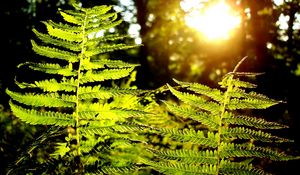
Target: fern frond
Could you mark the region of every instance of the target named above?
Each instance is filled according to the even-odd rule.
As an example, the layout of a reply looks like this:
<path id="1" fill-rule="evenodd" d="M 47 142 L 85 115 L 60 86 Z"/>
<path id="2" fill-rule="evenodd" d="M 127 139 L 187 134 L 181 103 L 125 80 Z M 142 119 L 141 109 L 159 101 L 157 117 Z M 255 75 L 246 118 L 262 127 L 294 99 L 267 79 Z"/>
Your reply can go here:
<path id="1" fill-rule="evenodd" d="M 50 74 L 54 74 L 66 76 L 66 77 L 71 76 L 75 76 L 78 74 L 71 68 L 73 67 L 68 66 L 62 67 L 58 64 L 44 63 L 33 63 L 28 62 L 24 64 L 26 64 L 30 66 L 28 67 L 34 70 L 44 72 Z"/>
<path id="2" fill-rule="evenodd" d="M 26 93 L 24 94 L 11 91 L 8 89 L 7 88 L 6 93 L 11 96 L 11 98 L 20 103 L 22 103 L 26 105 L 29 105 L 39 107 L 74 107 L 75 105 L 76 97 L 71 95 L 66 95 L 64 94 L 60 95 L 57 93 L 38 94 L 34 93 Z"/>
<path id="3" fill-rule="evenodd" d="M 76 54 L 66 51 L 61 50 L 56 48 L 53 48 L 45 46 L 40 46 L 36 44 L 32 39 L 31 41 L 32 45 L 32 49 L 38 54 L 42 56 L 45 56 L 49 58 L 53 58 L 63 60 L 65 60 L 71 63 L 73 63 L 78 61 L 78 58 Z"/>
<path id="4" fill-rule="evenodd" d="M 287 128 L 287 126 L 279 124 L 280 123 L 266 121 L 266 120 L 259 118 L 252 117 L 239 115 L 234 115 L 233 113 L 227 112 L 224 115 L 223 122 L 227 124 L 239 125 L 244 126 L 254 127 L 260 129 L 278 129 Z"/>
<path id="5" fill-rule="evenodd" d="M 46 24 L 51 26 L 52 28 L 56 28 L 69 31 L 71 32 L 80 33 L 82 32 L 82 30 L 81 26 L 74 25 L 70 25 L 65 23 L 57 23 L 51 20 L 47 20 L 49 21 L 43 22 L 46 26 Z"/>
<path id="6" fill-rule="evenodd" d="M 130 68 L 114 69 L 106 69 L 102 71 L 88 71 L 84 74 L 82 74 L 80 81 L 81 84 L 92 82 L 98 82 L 106 80 L 111 80 L 123 78 L 129 76 L 132 71 L 133 71 L 134 67 Z"/>
<path id="7" fill-rule="evenodd" d="M 242 174 L 249 175 L 265 175 L 266 173 L 262 170 L 255 168 L 251 165 L 238 162 L 232 162 L 224 160 L 221 160 L 220 165 L 220 173 L 223 174 L 229 174 L 238 175 Z"/>
<path id="8" fill-rule="evenodd" d="M 209 164 L 218 164 L 217 153 L 218 152 L 210 150 L 202 151 L 197 151 L 184 149 L 178 150 L 162 150 L 148 149 L 149 151 L 153 153 L 157 156 L 164 159 L 170 160 L 174 160 L 181 161 L 186 163 L 190 163 Z"/>
<path id="9" fill-rule="evenodd" d="M 96 6 L 92 8 L 81 8 L 79 9 L 87 14 L 87 16 L 93 17 L 95 15 L 101 15 L 105 14 L 110 10 L 112 9 L 112 6 L 103 5 L 101 6 Z"/>
<path id="10" fill-rule="evenodd" d="M 82 34 L 79 32 L 75 32 L 71 30 L 68 29 L 56 28 L 55 27 L 50 24 L 52 23 L 47 22 L 43 22 L 46 26 L 49 36 L 50 34 L 53 38 L 54 37 L 65 40 L 72 42 L 76 42 L 78 43 L 82 42 L 83 38 Z"/>
<path id="11" fill-rule="evenodd" d="M 142 90 L 130 89 L 111 88 L 107 88 L 99 86 L 87 86 L 83 87 L 80 87 L 78 90 L 78 94 L 80 99 L 91 99 L 95 98 L 100 99 L 106 99 L 117 96 L 122 95 L 128 94 L 133 95 L 137 95 L 143 92 Z"/>
<path id="12" fill-rule="evenodd" d="M 255 130 L 243 127 L 233 127 L 235 128 L 231 128 L 223 129 L 222 133 L 222 137 L 224 138 L 235 139 L 237 138 L 242 139 L 253 139 L 257 141 L 268 142 L 291 142 L 291 140 L 286 139 L 275 136 L 272 136 L 270 133 L 264 132 L 260 130 L 257 131 Z"/>
<path id="13" fill-rule="evenodd" d="M 118 50 L 122 50 L 134 48 L 139 46 L 135 45 L 119 44 L 114 44 L 116 45 L 104 45 L 94 48 L 90 49 L 85 52 L 85 56 L 88 57 L 92 57 L 92 56 L 104 53 L 112 52 Z"/>
<path id="14" fill-rule="evenodd" d="M 187 87 L 187 89 L 195 92 L 199 94 L 201 94 L 209 97 L 218 102 L 223 102 L 224 100 L 224 93 L 217 89 L 213 89 L 207 86 L 197 83 L 191 83 L 179 81 L 174 79 L 175 82 L 184 87 Z"/>
<path id="15" fill-rule="evenodd" d="M 227 87 L 231 84 L 232 85 L 234 85 L 234 87 L 243 88 L 255 88 L 258 86 L 254 84 L 249 82 L 238 80 L 240 79 L 231 79 L 230 76 L 225 76 L 221 82 L 219 82 L 219 85 L 221 85 L 221 87 Z"/>
<path id="16" fill-rule="evenodd" d="M 164 102 L 170 111 L 175 114 L 182 117 L 191 119 L 199 122 L 202 123 L 210 128 L 211 129 L 216 131 L 219 126 L 219 118 L 209 114 L 205 112 L 199 112 L 195 110 L 192 108 L 183 107 L 175 105 L 172 104 L 165 101 Z"/>
<path id="17" fill-rule="evenodd" d="M 232 98 L 227 106 L 227 107 L 229 110 L 246 109 L 265 109 L 270 107 L 279 103 L 279 102 L 272 100 L 267 101 L 267 100 L 264 101 L 256 99 L 240 99 Z"/>
<path id="18" fill-rule="evenodd" d="M 177 140 L 185 142 L 189 142 L 213 148 L 216 148 L 218 144 L 217 141 L 219 136 L 218 135 L 211 132 L 207 132 L 206 134 L 202 131 L 196 131 L 192 129 L 185 129 L 181 130 L 173 128 L 174 129 L 169 129 L 163 128 L 159 130 L 160 133 L 164 135 L 168 135 L 172 138 Z"/>
<path id="19" fill-rule="evenodd" d="M 38 81 L 33 82 L 35 83 L 31 83 L 21 82 L 21 83 L 16 81 L 16 83 L 18 86 L 18 87 L 22 89 L 27 88 L 39 88 L 43 90 L 45 92 L 56 92 L 60 91 L 71 92 L 75 92 L 76 90 L 76 83 L 74 79 L 72 78 L 70 79 L 63 79 L 63 80 L 59 82 L 55 79 L 49 79 Z"/>
<path id="20" fill-rule="evenodd" d="M 121 121 L 121 122 L 125 121 L 126 118 L 132 117 L 136 117 L 141 116 L 146 114 L 146 113 L 141 111 L 129 109 L 125 109 L 119 108 L 121 109 L 113 108 L 111 109 L 99 109 L 96 111 L 83 111 L 79 112 L 79 115 L 81 119 L 100 120 L 111 119 L 109 120 L 116 121 Z"/>
<path id="21" fill-rule="evenodd" d="M 66 11 L 59 10 L 60 15 L 62 16 L 64 20 L 70 23 L 78 25 L 82 25 L 84 20 L 84 15 L 80 12 L 73 11 L 69 10 L 64 10 Z"/>
<path id="22" fill-rule="evenodd" d="M 270 148 L 260 147 L 259 147 L 252 145 L 239 145 L 231 143 L 231 144 L 222 143 L 221 147 L 221 151 L 222 150 L 220 155 L 224 158 L 235 157 L 250 157 L 267 158 L 271 160 L 278 161 L 284 161 L 297 159 L 297 157 L 293 156 L 286 155 L 285 153 L 281 153 Z"/>
<path id="23" fill-rule="evenodd" d="M 96 37 L 91 39 L 90 41 L 93 42 L 98 43 L 100 42 L 113 41 L 124 39 L 128 37 L 128 35 L 112 34 L 108 34 L 110 35 L 106 35 L 102 37 Z"/>
<path id="24" fill-rule="evenodd" d="M 143 162 L 144 162 L 152 167 L 158 171 L 164 174 L 171 175 L 177 174 L 188 175 L 198 175 L 196 174 L 203 175 L 214 175 L 217 173 L 217 169 L 215 165 L 205 165 L 191 164 L 176 162 L 156 162 L 144 159 Z"/>
<path id="25" fill-rule="evenodd" d="M 54 38 L 47 34 L 44 34 L 39 32 L 35 29 L 33 29 L 33 31 L 38 38 L 45 43 L 49 44 L 53 44 L 53 45 L 65 48 L 70 50 L 73 51 L 79 52 L 81 50 L 81 46 L 79 44 L 75 44 L 72 42 L 67 41 L 59 39 Z"/>
<path id="26" fill-rule="evenodd" d="M 38 111 L 34 109 L 26 109 L 13 103 L 11 100 L 9 103 L 14 114 L 18 116 L 21 120 L 27 123 L 35 125 L 41 124 L 46 125 L 66 126 L 74 126 L 75 122 L 75 121 L 72 114 L 68 114 L 59 112 L 52 112 L 48 111 L 46 112 Z"/>
<path id="27" fill-rule="evenodd" d="M 168 85 L 169 88 L 173 95 L 174 95 L 179 99 L 186 103 L 198 108 L 211 112 L 212 114 L 216 114 L 219 112 L 220 106 L 219 104 L 212 102 L 209 101 L 203 97 L 202 97 L 187 93 L 183 93 L 179 91 L 175 90 L 175 89 Z"/>
<path id="28" fill-rule="evenodd" d="M 83 62 L 82 67 L 84 70 L 96 69 L 108 67 L 109 68 L 125 68 L 136 67 L 140 65 L 138 64 L 134 64 L 126 63 L 120 60 L 114 60 L 100 59 L 102 60 L 97 60 L 85 61 Z"/>

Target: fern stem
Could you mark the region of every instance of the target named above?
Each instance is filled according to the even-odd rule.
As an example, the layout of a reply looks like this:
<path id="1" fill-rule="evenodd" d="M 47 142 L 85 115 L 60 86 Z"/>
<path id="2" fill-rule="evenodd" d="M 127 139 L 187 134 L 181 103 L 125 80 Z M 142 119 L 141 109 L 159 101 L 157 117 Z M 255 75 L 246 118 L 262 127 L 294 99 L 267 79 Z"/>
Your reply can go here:
<path id="1" fill-rule="evenodd" d="M 232 73 L 234 73 L 232 74 L 228 76 L 230 76 L 227 81 L 228 81 L 228 85 L 225 93 L 224 94 L 224 101 L 221 109 L 221 113 L 219 123 L 218 134 L 219 134 L 217 150 L 217 161 L 218 159 L 217 165 L 217 169 L 216 174 L 218 175 L 220 171 L 220 161 L 221 155 L 220 157 L 221 148 L 221 146 L 220 148 L 222 142 L 221 137 L 222 133 L 222 129 L 227 127 L 225 124 L 224 126 L 222 121 L 224 117 L 226 111 L 226 107 L 229 103 L 231 98 L 229 94 L 233 89 L 233 83 L 234 74 L 242 63 L 246 60 L 247 57 L 245 57 L 241 59 L 235 67 Z"/>
<path id="2" fill-rule="evenodd" d="M 77 83 L 76 100 L 76 114 L 75 118 L 76 122 L 75 128 L 76 132 L 77 150 L 77 155 L 79 156 L 81 154 L 80 145 L 80 129 L 79 124 L 80 126 L 79 115 L 79 90 L 80 86 L 81 70 L 82 65 L 81 64 L 83 60 L 85 51 L 85 45 L 87 41 L 85 40 L 87 40 L 85 36 L 85 31 L 87 20 L 87 13 L 85 16 L 84 22 L 82 26 L 82 37 L 81 50 L 79 64 L 77 74 Z"/>
<path id="3" fill-rule="evenodd" d="M 221 150 L 221 146 L 222 140 L 221 141 L 222 130 L 224 127 L 228 127 L 227 126 L 223 126 L 223 122 L 222 121 L 226 111 L 226 107 L 228 104 L 230 100 L 229 92 L 230 93 L 232 91 L 233 85 L 232 86 L 233 75 L 230 75 L 229 79 L 228 80 L 228 86 L 226 92 L 224 94 L 224 100 L 223 104 L 221 108 L 221 113 L 219 123 L 218 133 L 219 135 L 218 139 L 217 154 L 217 168 L 216 175 L 218 175 L 220 170 L 220 166 L 221 158 L 220 154 Z"/>

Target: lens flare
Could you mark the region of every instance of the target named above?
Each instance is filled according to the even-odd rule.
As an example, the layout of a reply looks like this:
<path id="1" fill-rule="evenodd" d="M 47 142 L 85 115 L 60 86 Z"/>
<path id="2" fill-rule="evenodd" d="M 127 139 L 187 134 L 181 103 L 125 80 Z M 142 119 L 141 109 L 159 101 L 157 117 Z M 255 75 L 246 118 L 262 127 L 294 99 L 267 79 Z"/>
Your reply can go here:
<path id="1" fill-rule="evenodd" d="M 228 39 L 233 30 L 239 26 L 241 22 L 240 16 L 234 14 L 234 12 L 230 6 L 224 2 L 220 2 L 209 6 L 202 10 L 202 11 L 198 9 L 199 10 L 194 9 L 188 13 L 186 17 L 185 18 L 186 25 L 198 31 L 204 35 L 209 39 L 211 40 L 222 39 Z"/>

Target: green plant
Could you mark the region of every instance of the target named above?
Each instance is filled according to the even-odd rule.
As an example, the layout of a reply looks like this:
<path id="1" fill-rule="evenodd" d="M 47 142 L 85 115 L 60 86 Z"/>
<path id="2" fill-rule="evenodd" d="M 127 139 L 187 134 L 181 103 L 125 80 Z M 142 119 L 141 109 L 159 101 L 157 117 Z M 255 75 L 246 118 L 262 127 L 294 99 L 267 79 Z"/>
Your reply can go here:
<path id="1" fill-rule="evenodd" d="M 185 92 L 179 91 L 169 85 L 170 92 L 185 104 L 179 105 L 166 101 L 164 102 L 172 113 L 178 116 L 197 122 L 193 128 L 183 128 L 185 129 L 173 128 L 169 129 L 163 128 L 159 130 L 160 133 L 168 136 L 174 140 L 185 143 L 189 142 L 193 145 L 188 149 L 177 149 L 179 148 L 157 150 L 152 148 L 148 150 L 156 155 L 157 160 L 143 160 L 149 165 L 156 170 L 165 174 L 212 174 L 216 175 L 221 174 L 267 174 L 262 170 L 253 165 L 254 158 L 266 158 L 275 161 L 286 161 L 300 158 L 288 155 L 276 149 L 266 143 L 283 142 L 290 142 L 291 140 L 275 136 L 268 131 L 270 129 L 279 129 L 288 127 L 277 123 L 267 121 L 261 118 L 257 118 L 242 113 L 252 110 L 266 109 L 281 102 L 269 98 L 266 96 L 250 90 L 257 86 L 239 78 L 256 76 L 256 73 L 237 72 L 237 69 L 242 60 L 236 67 L 233 72 L 227 74 L 219 84 L 225 91 L 211 88 L 202 84 L 183 82 L 175 80 L 181 87 L 189 90 Z"/>
<path id="2" fill-rule="evenodd" d="M 42 23 L 46 25 L 47 34 L 32 29 L 39 41 L 31 41 L 33 51 L 38 55 L 38 59 L 20 64 L 19 68 L 25 69 L 26 76 L 20 76 L 16 78 L 16 88 L 5 90 L 11 98 L 9 103 L 12 111 L 18 118 L 27 123 L 35 125 L 51 125 L 50 129 L 25 150 L 23 155 L 17 159 L 15 165 L 8 173 L 63 174 L 116 174 L 130 172 L 137 170 L 138 156 L 141 151 L 139 143 L 145 139 L 137 133 L 143 129 L 139 122 L 146 113 L 142 108 L 138 94 L 142 92 L 131 87 L 123 88 L 115 84 L 129 76 L 137 65 L 109 58 L 105 54 L 113 51 L 133 48 L 137 45 L 129 45 L 115 41 L 123 39 L 127 36 L 115 34 L 100 36 L 97 33 L 108 29 L 120 24 L 117 13 L 111 11 L 111 6 L 98 6 L 91 8 L 85 8 L 74 5 L 75 10 L 58 10 L 64 21 L 58 23 L 51 20 Z M 30 155 L 35 153 L 37 147 L 46 149 L 52 152 L 41 160 L 30 160 Z M 54 145 L 55 149 L 48 145 Z M 51 138 L 50 142 L 46 141 Z"/>

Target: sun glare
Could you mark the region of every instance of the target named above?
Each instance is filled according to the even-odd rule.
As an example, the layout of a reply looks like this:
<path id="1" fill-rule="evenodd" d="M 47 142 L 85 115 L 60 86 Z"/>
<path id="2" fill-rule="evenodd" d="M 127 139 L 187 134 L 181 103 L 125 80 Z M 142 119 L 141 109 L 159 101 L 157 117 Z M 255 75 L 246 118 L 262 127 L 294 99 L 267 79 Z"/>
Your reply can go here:
<path id="1" fill-rule="evenodd" d="M 191 10 L 189 12 L 185 18 L 186 25 L 198 31 L 204 35 L 210 40 L 223 39 L 228 39 L 233 30 L 238 27 L 241 21 L 240 16 L 234 14 L 234 12 L 230 6 L 224 2 L 223 1 L 218 3 L 214 4 L 202 9 L 198 9 L 194 8 Z"/>

